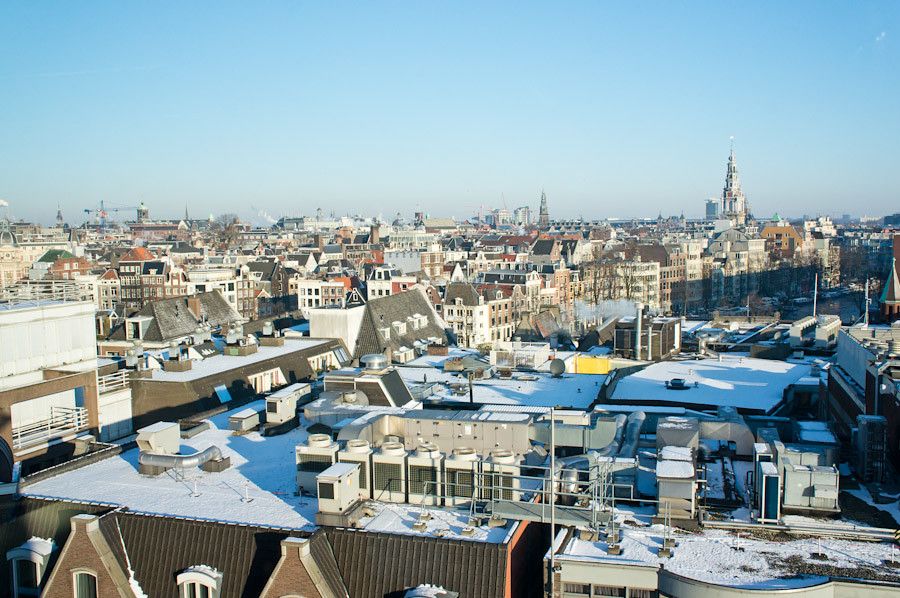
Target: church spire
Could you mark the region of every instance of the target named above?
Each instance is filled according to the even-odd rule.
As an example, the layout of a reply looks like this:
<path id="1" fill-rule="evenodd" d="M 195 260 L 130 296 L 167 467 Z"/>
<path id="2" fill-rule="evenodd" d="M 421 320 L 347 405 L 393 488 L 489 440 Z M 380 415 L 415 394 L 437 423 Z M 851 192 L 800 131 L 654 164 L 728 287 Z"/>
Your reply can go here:
<path id="1" fill-rule="evenodd" d="M 540 203 L 539 214 L 539 218 L 538 223 L 539 227 L 549 227 L 549 214 L 546 194 L 542 188 Z"/>
<path id="2" fill-rule="evenodd" d="M 734 147 L 734 137 L 731 137 L 731 144 L 726 173 L 726 177 L 721 200 L 721 209 L 723 216 L 731 219 L 737 224 L 742 224 L 746 223 L 748 209 L 746 199 L 741 188 L 741 184 L 736 162 Z"/>

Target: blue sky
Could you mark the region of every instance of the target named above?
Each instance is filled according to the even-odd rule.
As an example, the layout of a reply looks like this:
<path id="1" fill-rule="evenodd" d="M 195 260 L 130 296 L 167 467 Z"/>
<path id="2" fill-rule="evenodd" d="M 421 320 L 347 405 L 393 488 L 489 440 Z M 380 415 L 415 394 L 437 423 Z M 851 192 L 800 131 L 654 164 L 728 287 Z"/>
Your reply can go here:
<path id="1" fill-rule="evenodd" d="M 541 188 L 546 189 L 552 215 L 590 218 L 702 213 L 704 199 L 721 192 L 730 138 L 733 134 L 745 191 L 756 214 L 883 214 L 900 208 L 900 2 L 602 3 L 274 2 L 6 2 L 0 3 L 0 197 L 10 202 L 11 216 L 49 221 L 60 203 L 69 222 L 82 222 L 84 208 L 98 205 L 134 206 L 143 199 L 156 217 L 177 217 L 189 203 L 192 216 L 231 211 L 248 216 L 260 208 L 274 216 L 324 211 L 410 214 L 417 207 L 436 215 L 468 216 L 481 205 L 536 206 Z"/>

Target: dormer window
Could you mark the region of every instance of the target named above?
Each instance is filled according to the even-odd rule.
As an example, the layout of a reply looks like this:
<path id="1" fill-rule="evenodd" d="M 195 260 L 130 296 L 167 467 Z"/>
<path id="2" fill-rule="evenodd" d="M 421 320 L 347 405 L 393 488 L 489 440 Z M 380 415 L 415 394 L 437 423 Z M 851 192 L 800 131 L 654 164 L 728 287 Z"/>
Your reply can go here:
<path id="1" fill-rule="evenodd" d="M 406 323 L 398 321 L 392 321 L 392 325 L 397 334 L 402 336 L 406 334 Z"/>
<path id="2" fill-rule="evenodd" d="M 219 598 L 221 589 L 222 577 L 222 573 L 211 567 L 204 565 L 199 565 L 188 568 L 177 575 L 176 580 L 179 590 L 179 598 Z"/>
<path id="3" fill-rule="evenodd" d="M 18 547 L 8 551 L 6 557 L 11 566 L 13 598 L 39 596 L 41 589 L 41 581 L 44 576 L 50 556 L 54 549 L 54 545 L 52 540 L 33 537 Z"/>

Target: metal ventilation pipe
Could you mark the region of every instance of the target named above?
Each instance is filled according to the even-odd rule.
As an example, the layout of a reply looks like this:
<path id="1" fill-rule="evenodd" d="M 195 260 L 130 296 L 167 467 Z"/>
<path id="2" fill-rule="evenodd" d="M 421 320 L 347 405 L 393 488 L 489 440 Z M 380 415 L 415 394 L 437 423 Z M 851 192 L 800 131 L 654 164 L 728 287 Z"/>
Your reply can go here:
<path id="1" fill-rule="evenodd" d="M 617 456 L 619 457 L 632 458 L 636 455 L 640 439 L 641 429 L 646 418 L 644 411 L 635 411 L 628 415 L 625 429 L 623 442 Z"/>
<path id="2" fill-rule="evenodd" d="M 155 453 L 141 452 L 139 456 L 139 463 L 143 465 L 170 468 L 180 468 L 184 469 L 194 467 L 198 467 L 210 461 L 217 461 L 223 458 L 221 451 L 217 446 L 211 446 L 201 451 L 188 455 L 174 455 Z"/>
<path id="3" fill-rule="evenodd" d="M 639 360 L 641 359 L 642 329 L 642 318 L 643 304 L 637 301 L 636 306 L 635 335 L 635 359 Z"/>

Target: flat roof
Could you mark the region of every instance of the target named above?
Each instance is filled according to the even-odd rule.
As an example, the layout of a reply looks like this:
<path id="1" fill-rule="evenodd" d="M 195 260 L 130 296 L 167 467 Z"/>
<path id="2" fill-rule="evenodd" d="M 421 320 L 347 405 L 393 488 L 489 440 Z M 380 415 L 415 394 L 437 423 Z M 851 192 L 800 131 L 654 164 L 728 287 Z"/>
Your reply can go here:
<path id="1" fill-rule="evenodd" d="M 264 437 L 256 431 L 240 436 L 233 435 L 228 426 L 228 417 L 248 408 L 264 410 L 265 400 L 259 400 L 250 404 L 209 418 L 210 428 L 189 439 L 181 439 L 182 452 L 204 449 L 215 444 L 231 461 L 231 466 L 223 472 L 209 473 L 195 467 L 181 472 L 170 471 L 155 477 L 142 476 L 138 472 L 138 449 L 134 448 L 113 457 L 22 487 L 22 495 L 86 502 L 98 502 L 118 504 L 137 512 L 268 526 L 299 528 L 313 527 L 318 504 L 315 498 L 295 496 L 296 482 L 295 445 L 307 442 L 308 433 L 299 427 L 284 434 Z"/>
<path id="2" fill-rule="evenodd" d="M 518 405 L 528 407 L 550 407 L 557 406 L 587 409 L 597 397 L 600 389 L 608 376 L 596 374 L 564 374 L 558 378 L 544 372 L 530 372 L 514 371 L 511 378 L 492 377 L 473 381 L 473 398 L 475 403 L 506 405 Z M 411 389 L 418 385 L 432 385 L 433 395 L 422 399 L 436 399 L 450 401 L 468 401 L 468 389 L 462 394 L 455 394 L 450 385 L 467 385 L 468 381 L 464 374 L 426 367 L 395 366 L 403 379 Z"/>
<path id="3" fill-rule="evenodd" d="M 291 338 L 285 337 L 285 343 L 280 346 L 269 346 L 257 345 L 257 351 L 249 355 L 241 356 L 235 356 L 216 354 L 201 360 L 192 360 L 191 370 L 181 371 L 167 371 L 160 369 L 152 371 L 152 378 L 145 380 L 164 382 L 189 382 L 217 374 L 221 372 L 241 367 L 304 350 L 325 345 L 334 341 L 330 339 L 321 339 Z"/>
<path id="4" fill-rule="evenodd" d="M 677 543 L 670 558 L 659 558 L 658 552 L 662 544 L 665 528 L 660 524 L 650 524 L 653 508 L 617 509 L 616 519 L 621 523 L 622 537 L 620 544 L 622 551 L 620 555 L 609 555 L 606 541 L 582 541 L 575 535 L 564 546 L 556 559 L 649 567 L 655 570 L 661 566 L 670 572 L 695 580 L 731 587 L 770 589 L 811 586 L 825 581 L 827 577 L 803 574 L 797 563 L 822 565 L 834 571 L 846 568 L 850 577 L 858 576 L 851 571 L 870 570 L 886 577 L 895 577 L 900 581 L 900 570 L 884 565 L 884 561 L 891 559 L 894 551 L 890 543 L 865 542 L 828 538 L 801 538 L 784 541 L 739 537 L 730 531 L 707 528 L 691 533 L 674 530 L 672 534 Z M 821 551 L 829 555 L 826 561 L 811 560 L 811 555 Z M 833 526 L 853 526 L 842 522 L 829 522 Z"/>
<path id="5" fill-rule="evenodd" d="M 704 405 L 711 407 L 726 406 L 770 412 L 782 401 L 784 390 L 810 373 L 810 365 L 724 354 L 718 359 L 695 359 L 680 361 L 666 361 L 652 364 L 633 374 L 624 377 L 618 382 L 611 400 Z M 677 378 L 684 379 L 687 388 L 681 390 L 669 390 L 664 383 Z"/>

